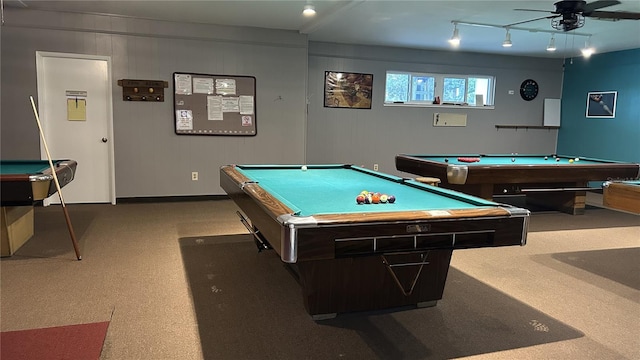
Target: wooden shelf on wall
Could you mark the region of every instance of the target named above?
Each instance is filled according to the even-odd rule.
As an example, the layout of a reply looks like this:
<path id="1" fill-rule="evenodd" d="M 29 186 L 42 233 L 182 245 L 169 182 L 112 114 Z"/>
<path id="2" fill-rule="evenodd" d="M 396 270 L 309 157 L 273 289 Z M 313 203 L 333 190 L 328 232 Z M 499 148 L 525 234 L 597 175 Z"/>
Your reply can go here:
<path id="1" fill-rule="evenodd" d="M 542 126 L 522 125 L 495 125 L 496 129 L 516 129 L 520 128 L 525 129 L 547 129 L 549 130 L 554 129 L 558 129 L 561 127 L 557 126 Z"/>

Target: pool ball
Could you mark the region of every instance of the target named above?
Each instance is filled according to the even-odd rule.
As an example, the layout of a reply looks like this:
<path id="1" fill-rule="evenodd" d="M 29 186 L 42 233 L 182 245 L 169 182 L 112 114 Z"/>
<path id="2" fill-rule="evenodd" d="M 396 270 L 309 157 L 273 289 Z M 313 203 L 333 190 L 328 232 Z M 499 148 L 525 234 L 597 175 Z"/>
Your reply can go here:
<path id="1" fill-rule="evenodd" d="M 548 157 L 546 156 L 545 155 L 544 160 L 548 160 Z"/>
<path id="2" fill-rule="evenodd" d="M 388 200 L 388 196 L 386 194 L 382 194 L 380 197 L 380 202 L 382 203 L 386 203 Z"/>
<path id="3" fill-rule="evenodd" d="M 573 163 L 575 161 L 573 159 L 569 159 L 568 161 L 569 163 Z"/>
<path id="4" fill-rule="evenodd" d="M 515 162 L 515 158 L 512 158 L 511 161 L 514 162 Z"/>
<path id="5" fill-rule="evenodd" d="M 580 160 L 577 156 L 574 160 L 575 162 L 576 160 L 576 162 Z"/>
<path id="6" fill-rule="evenodd" d="M 358 195 L 356 198 L 357 205 L 358 204 L 363 204 L 365 200 L 365 196 L 361 195 Z"/>
<path id="7" fill-rule="evenodd" d="M 302 172 L 303 171 L 306 171 L 307 170 L 307 166 L 305 165 L 301 167 Z"/>
<path id="8" fill-rule="evenodd" d="M 378 194 L 374 194 L 373 196 L 372 194 L 371 202 L 374 204 L 378 204 L 380 201 L 380 196 Z"/>
<path id="9" fill-rule="evenodd" d="M 560 158 L 556 157 L 556 162 L 559 162 L 560 160 Z"/>
<path id="10" fill-rule="evenodd" d="M 445 162 L 449 162 L 448 158 L 445 158 L 444 160 Z"/>
<path id="11" fill-rule="evenodd" d="M 391 195 L 389 195 L 387 199 L 388 203 L 394 203 L 396 200 L 395 196 Z"/>

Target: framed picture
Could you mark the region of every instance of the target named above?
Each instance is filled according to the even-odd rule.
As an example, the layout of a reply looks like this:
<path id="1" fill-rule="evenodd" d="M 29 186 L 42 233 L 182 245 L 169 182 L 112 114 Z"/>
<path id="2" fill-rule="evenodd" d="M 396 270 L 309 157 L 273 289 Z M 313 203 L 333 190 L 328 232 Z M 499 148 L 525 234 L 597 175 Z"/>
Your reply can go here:
<path id="1" fill-rule="evenodd" d="M 339 108 L 371 109 L 373 78 L 373 74 L 350 73 L 331 71 L 325 71 L 324 107 Z"/>
<path id="2" fill-rule="evenodd" d="M 616 103 L 617 97 L 617 91 L 604 91 L 602 92 L 589 92 L 587 97 L 586 116 L 588 118 L 615 118 Z"/>

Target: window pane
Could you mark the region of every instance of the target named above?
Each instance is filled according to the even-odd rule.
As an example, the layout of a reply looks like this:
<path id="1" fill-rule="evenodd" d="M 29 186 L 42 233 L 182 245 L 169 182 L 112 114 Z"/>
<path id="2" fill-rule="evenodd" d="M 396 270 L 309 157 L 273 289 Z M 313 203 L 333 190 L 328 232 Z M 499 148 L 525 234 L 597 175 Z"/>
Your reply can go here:
<path id="1" fill-rule="evenodd" d="M 385 102 L 404 102 L 408 101 L 409 79 L 409 74 L 387 73 L 386 77 L 385 96 Z"/>
<path id="2" fill-rule="evenodd" d="M 461 103 L 465 102 L 465 97 L 466 79 L 460 78 L 446 78 L 445 76 L 443 83 L 443 102 L 448 102 Z"/>
<path id="3" fill-rule="evenodd" d="M 412 80 L 412 84 L 411 101 L 431 101 L 435 98 L 434 91 L 435 80 L 433 77 L 423 76 L 413 76 L 411 80 Z"/>
<path id="4" fill-rule="evenodd" d="M 476 95 L 482 95 L 484 104 L 491 104 L 493 100 L 489 98 L 490 90 L 490 79 L 486 78 L 468 78 L 469 83 L 467 101 L 471 105 L 476 105 Z"/>

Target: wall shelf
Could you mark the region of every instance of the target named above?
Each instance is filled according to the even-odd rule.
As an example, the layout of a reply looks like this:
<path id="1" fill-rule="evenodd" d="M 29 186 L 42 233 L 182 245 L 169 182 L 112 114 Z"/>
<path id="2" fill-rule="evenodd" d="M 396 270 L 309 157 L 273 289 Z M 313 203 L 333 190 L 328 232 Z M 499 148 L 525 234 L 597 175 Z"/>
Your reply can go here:
<path id="1" fill-rule="evenodd" d="M 496 129 L 516 129 L 520 128 L 525 129 L 547 129 L 549 130 L 554 129 L 558 129 L 561 127 L 557 126 L 542 126 L 522 125 L 495 125 Z"/>

